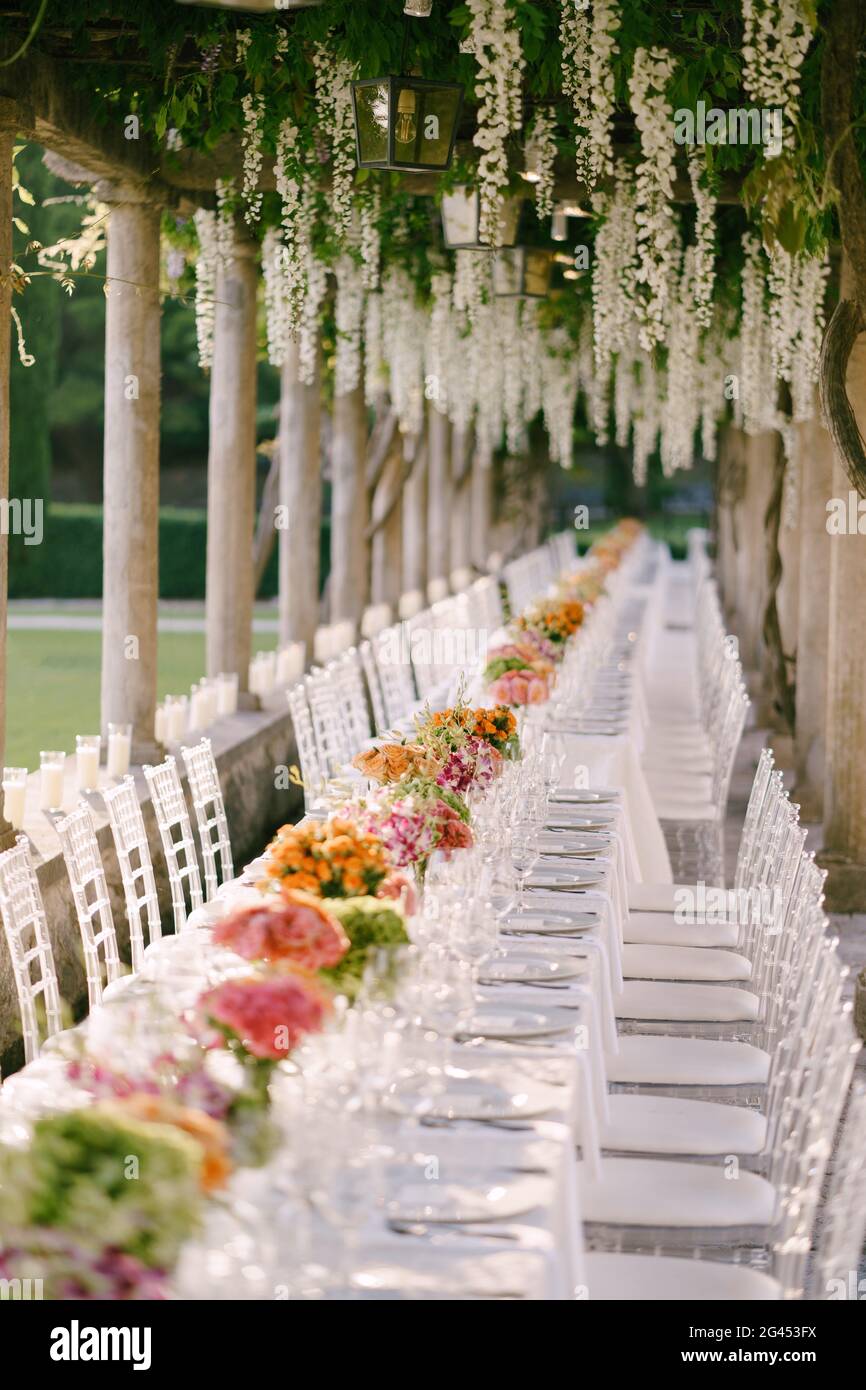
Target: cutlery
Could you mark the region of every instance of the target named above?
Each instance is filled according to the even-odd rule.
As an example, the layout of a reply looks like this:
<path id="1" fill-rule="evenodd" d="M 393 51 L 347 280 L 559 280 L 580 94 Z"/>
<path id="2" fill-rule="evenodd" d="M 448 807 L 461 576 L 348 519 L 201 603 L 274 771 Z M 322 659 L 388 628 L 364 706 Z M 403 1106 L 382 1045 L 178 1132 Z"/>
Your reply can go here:
<path id="1" fill-rule="evenodd" d="M 433 1238 L 444 1233 L 451 1235 L 469 1236 L 474 1239 L 484 1238 L 519 1243 L 520 1239 L 519 1235 L 505 1229 L 487 1228 L 480 1230 L 477 1224 L 440 1222 L 431 1224 L 419 1222 L 402 1221 L 398 1219 L 388 1219 L 387 1224 L 388 1228 L 397 1234 L 423 1238 Z"/>

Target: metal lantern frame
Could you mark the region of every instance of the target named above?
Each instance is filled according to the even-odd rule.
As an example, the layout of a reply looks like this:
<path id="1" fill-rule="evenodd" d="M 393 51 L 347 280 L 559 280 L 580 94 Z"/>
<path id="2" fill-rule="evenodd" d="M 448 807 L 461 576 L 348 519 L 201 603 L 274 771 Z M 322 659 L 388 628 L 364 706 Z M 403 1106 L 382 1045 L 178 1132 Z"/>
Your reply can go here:
<path id="1" fill-rule="evenodd" d="M 554 265 L 554 252 L 549 248 L 522 244 L 509 248 L 504 248 L 496 252 L 493 269 L 493 291 L 496 298 L 508 298 L 543 299 L 549 295 Z M 527 288 L 528 279 L 527 271 L 543 260 L 544 266 L 544 289 Z M 510 285 L 515 287 L 501 288 L 503 266 L 509 266 Z"/>
<path id="2" fill-rule="evenodd" d="M 460 185 L 443 195 L 440 209 L 444 243 L 448 250 L 491 250 L 490 244 L 480 241 L 479 236 L 481 213 L 481 203 L 479 191 L 467 185 Z M 501 246 L 505 248 L 511 248 L 517 245 L 522 210 L 525 199 L 521 195 L 504 196 L 501 201 L 502 212 L 499 223 L 504 225 L 505 234 Z M 471 217 L 475 235 L 470 240 L 455 240 L 449 234 L 448 220 L 451 214 L 446 207 L 447 200 L 461 197 L 467 206 L 472 203 Z M 513 232 L 509 235 L 507 230 L 509 217 L 513 214 Z"/>
<path id="3" fill-rule="evenodd" d="M 442 173 L 451 166 L 463 105 L 464 87 L 459 83 L 432 80 L 408 75 L 391 76 L 356 80 L 351 83 L 351 91 L 355 131 L 357 167 L 400 171 Z M 425 163 L 416 159 L 402 160 L 397 156 L 396 126 L 399 113 L 399 95 L 406 91 L 411 91 L 421 98 L 437 92 L 454 94 L 456 99 L 445 162 Z M 387 150 L 384 158 L 362 158 L 361 133 L 358 109 L 358 94 L 368 89 L 385 91 L 387 95 Z M 424 118 L 423 105 L 417 119 L 420 123 Z"/>

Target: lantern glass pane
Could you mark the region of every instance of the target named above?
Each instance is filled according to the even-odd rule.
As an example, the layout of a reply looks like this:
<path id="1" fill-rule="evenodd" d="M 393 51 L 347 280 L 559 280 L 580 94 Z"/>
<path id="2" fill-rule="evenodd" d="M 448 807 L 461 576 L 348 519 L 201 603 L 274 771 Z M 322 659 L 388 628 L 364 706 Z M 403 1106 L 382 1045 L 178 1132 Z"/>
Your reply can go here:
<path id="1" fill-rule="evenodd" d="M 377 83 L 359 84 L 353 88 L 359 156 L 361 164 L 376 163 L 386 164 L 388 155 L 389 90 L 387 79 Z"/>
<path id="2" fill-rule="evenodd" d="M 513 246 L 517 239 L 518 228 L 523 199 L 519 198 L 508 198 L 503 200 L 500 219 L 500 244 L 507 247 Z"/>
<path id="3" fill-rule="evenodd" d="M 452 192 L 443 196 L 442 203 L 443 228 L 446 244 L 450 246 L 478 245 L 479 200 L 477 193 L 464 187 L 459 187 Z"/>
<path id="4" fill-rule="evenodd" d="M 448 165 L 463 90 L 456 86 L 422 86 L 399 78 L 392 80 L 393 106 L 391 163 L 396 167 L 445 169 Z"/>
<path id="5" fill-rule="evenodd" d="M 544 297 L 548 292 L 550 273 L 550 257 L 547 251 L 527 248 L 525 252 L 525 265 L 523 291 L 527 296 Z"/>
<path id="6" fill-rule="evenodd" d="M 524 251 L 523 247 L 510 250 L 502 250 L 497 253 L 494 263 L 494 293 L 499 296 L 513 296 L 520 295 L 522 290 L 522 275 Z"/>

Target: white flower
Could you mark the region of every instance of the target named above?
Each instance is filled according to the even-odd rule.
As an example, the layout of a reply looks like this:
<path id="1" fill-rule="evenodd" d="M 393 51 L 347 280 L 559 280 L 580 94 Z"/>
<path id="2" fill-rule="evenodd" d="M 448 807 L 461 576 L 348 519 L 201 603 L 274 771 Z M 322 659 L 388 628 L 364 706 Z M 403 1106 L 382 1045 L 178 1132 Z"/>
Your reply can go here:
<path id="1" fill-rule="evenodd" d="M 351 226 L 355 161 L 355 143 L 351 96 L 351 85 L 356 69 L 354 64 L 344 59 L 336 60 L 328 44 L 316 44 L 312 55 L 315 75 L 314 98 L 317 104 L 318 128 L 326 140 L 331 154 L 331 179 L 330 204 L 335 233 L 340 240 L 345 238 Z"/>
<path id="2" fill-rule="evenodd" d="M 217 266 L 218 262 L 217 239 L 217 218 L 214 212 L 199 207 L 193 216 L 200 250 L 195 262 L 196 280 L 195 318 L 199 365 L 207 371 L 212 366 Z"/>
<path id="3" fill-rule="evenodd" d="M 524 63 L 515 15 L 506 0 L 468 0 L 471 17 L 470 38 L 478 66 L 476 96 L 478 100 L 477 125 L 473 143 L 482 152 L 478 167 L 480 206 L 479 236 L 482 242 L 493 247 L 501 245 L 501 196 L 508 183 L 507 141 L 510 134 L 518 130 L 521 122 L 521 79 Z"/>
<path id="4" fill-rule="evenodd" d="M 578 178 L 591 189 L 601 177 L 610 175 L 613 167 L 610 127 L 614 107 L 615 89 L 612 59 L 617 50 L 616 35 L 621 23 L 619 7 L 615 0 L 561 0 L 562 10 L 560 33 L 563 55 L 562 63 L 563 93 L 572 99 L 576 128 L 576 168 Z"/>
<path id="5" fill-rule="evenodd" d="M 799 118 L 800 69 L 814 32 L 801 0 L 742 0 L 743 26 L 743 85 L 748 96 L 760 107 L 782 111 L 783 144 L 791 145 Z M 772 157 L 773 149 L 767 143 L 764 157 Z"/>
<path id="6" fill-rule="evenodd" d="M 377 184 L 361 201 L 360 214 L 360 246 L 363 262 L 362 278 L 364 288 L 369 291 L 379 289 L 381 265 L 381 239 L 378 223 L 381 212 L 381 193 Z"/>
<path id="7" fill-rule="evenodd" d="M 674 71 L 674 60 L 664 49 L 636 50 L 629 88 L 641 145 L 641 160 L 636 170 L 637 273 L 637 308 L 640 346 L 647 352 L 664 341 L 669 292 L 678 259 L 678 232 L 672 206 L 675 147 L 672 138 L 672 113 L 666 90 Z"/>
<path id="8" fill-rule="evenodd" d="M 694 263 L 694 299 L 698 322 L 701 328 L 709 327 L 712 315 L 712 302 L 715 277 L 715 199 L 705 186 L 706 174 L 703 156 L 695 150 L 689 153 L 688 162 L 689 174 L 696 210 L 696 251 Z"/>
<path id="9" fill-rule="evenodd" d="M 245 204 L 244 218 L 251 228 L 260 217 L 263 194 L 257 190 L 263 158 L 261 143 L 265 109 L 264 96 L 248 93 L 243 96 L 241 104 L 244 118 L 244 126 L 242 134 L 243 166 L 243 184 L 242 191 Z"/>
<path id="10" fill-rule="evenodd" d="M 286 253 L 279 229 L 269 228 L 265 235 L 262 248 L 262 268 L 263 272 L 268 358 L 272 365 L 279 367 L 283 365 L 287 343 L 290 336 L 287 319 L 287 303 L 285 289 L 284 261 Z"/>
<path id="11" fill-rule="evenodd" d="M 336 263 L 337 289 L 335 307 L 336 333 L 337 331 L 334 393 L 339 396 L 350 393 L 359 385 L 361 378 L 361 331 L 363 314 L 364 294 L 361 268 L 351 255 L 343 254 Z"/>
<path id="12" fill-rule="evenodd" d="M 556 144 L 554 134 L 555 123 L 553 111 L 539 106 L 527 136 L 525 150 L 525 166 L 536 173 L 535 191 L 536 207 L 539 218 L 549 217 L 553 211 L 553 198 L 555 175 Z"/>

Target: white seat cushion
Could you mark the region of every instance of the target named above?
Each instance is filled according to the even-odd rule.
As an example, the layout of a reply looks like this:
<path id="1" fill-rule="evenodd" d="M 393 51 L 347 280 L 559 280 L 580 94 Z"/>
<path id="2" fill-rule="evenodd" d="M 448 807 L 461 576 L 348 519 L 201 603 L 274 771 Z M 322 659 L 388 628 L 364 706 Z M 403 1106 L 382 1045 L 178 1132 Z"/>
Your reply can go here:
<path id="1" fill-rule="evenodd" d="M 678 982 L 671 983 L 646 980 L 627 980 L 615 1001 L 615 1010 L 617 1018 L 653 1021 L 735 1022 L 753 1022 L 758 1018 L 759 998 L 753 992 L 722 984 L 690 983 Z"/>
<path id="2" fill-rule="evenodd" d="M 683 899 L 677 895 L 682 893 L 683 888 L 688 893 L 694 895 L 695 891 L 694 885 L 684 885 L 668 883 L 628 882 L 628 906 L 630 912 L 655 912 L 673 914 Z"/>
<path id="3" fill-rule="evenodd" d="M 739 939 L 739 927 L 731 922 L 678 922 L 673 913 L 648 911 L 644 912 L 631 911 L 623 931 L 624 941 L 631 944 L 698 947 L 703 948 L 735 947 Z"/>
<path id="4" fill-rule="evenodd" d="M 662 768 L 654 767 L 644 763 L 644 773 L 653 798 L 660 797 L 671 799 L 703 803 L 712 800 L 712 776 L 706 772 L 693 773 L 684 769 L 668 764 Z"/>
<path id="5" fill-rule="evenodd" d="M 781 1288 L 777 1281 L 769 1276 L 741 1265 L 682 1258 L 597 1252 L 586 1255 L 587 1292 L 590 1301 L 774 1301 L 781 1300 Z"/>
<path id="6" fill-rule="evenodd" d="M 741 1168 L 736 1181 L 729 1180 L 724 1166 L 664 1160 L 628 1158 L 604 1158 L 601 1177 L 594 1179 L 583 1162 L 578 1163 L 579 1201 L 583 1221 L 626 1226 L 692 1228 L 723 1228 L 770 1225 L 775 1217 L 776 1188 L 757 1174 Z"/>
<path id="7" fill-rule="evenodd" d="M 650 1085 L 717 1086 L 762 1085 L 768 1080 L 770 1059 L 767 1052 L 751 1044 L 738 1041 L 644 1034 L 626 1034 L 619 1037 L 617 1054 L 605 1058 L 607 1079 L 611 1083 Z"/>
<path id="8" fill-rule="evenodd" d="M 665 1096 L 614 1094 L 609 1097 L 609 1119 L 602 1131 L 602 1148 L 616 1151 L 679 1155 L 756 1154 L 762 1151 L 766 1137 L 766 1119 L 760 1112 L 740 1106 Z"/>
<path id="9" fill-rule="evenodd" d="M 692 981 L 745 981 L 751 978 L 751 963 L 747 957 L 734 951 L 714 949 L 698 945 L 628 944 L 622 948 L 622 971 L 626 979 Z"/>

